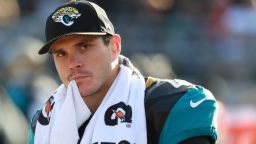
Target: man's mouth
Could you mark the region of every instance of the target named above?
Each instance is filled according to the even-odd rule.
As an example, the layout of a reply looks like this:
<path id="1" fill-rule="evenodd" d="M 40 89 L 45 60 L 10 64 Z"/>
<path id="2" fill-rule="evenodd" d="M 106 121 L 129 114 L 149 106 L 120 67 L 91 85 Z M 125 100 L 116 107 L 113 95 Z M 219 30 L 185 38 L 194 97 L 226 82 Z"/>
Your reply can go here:
<path id="1" fill-rule="evenodd" d="M 74 80 L 77 82 L 79 82 L 84 79 L 90 76 L 84 75 L 73 75 L 75 76 L 71 76 L 69 79 L 69 81 Z"/>

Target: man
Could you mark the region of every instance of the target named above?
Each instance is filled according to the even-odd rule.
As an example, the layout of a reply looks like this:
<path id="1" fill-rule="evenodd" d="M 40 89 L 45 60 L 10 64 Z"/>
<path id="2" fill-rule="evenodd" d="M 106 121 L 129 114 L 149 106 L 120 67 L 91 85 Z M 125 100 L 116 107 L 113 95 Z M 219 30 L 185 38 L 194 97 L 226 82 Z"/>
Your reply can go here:
<path id="1" fill-rule="evenodd" d="M 132 144 L 160 143 L 163 144 L 212 144 L 216 142 L 217 136 L 215 121 L 216 115 L 216 101 L 211 93 L 202 87 L 180 80 L 162 80 L 150 77 L 144 79 L 139 72 L 131 63 L 128 58 L 120 55 L 121 47 L 121 37 L 117 34 L 115 34 L 114 29 L 104 10 L 94 3 L 86 1 L 71 1 L 57 8 L 48 18 L 46 24 L 46 43 L 44 47 L 40 49 L 39 54 L 51 53 L 53 57 L 57 71 L 63 83 L 51 96 L 43 108 L 37 111 L 32 121 L 31 129 L 29 132 L 29 143 L 44 144 Z"/>

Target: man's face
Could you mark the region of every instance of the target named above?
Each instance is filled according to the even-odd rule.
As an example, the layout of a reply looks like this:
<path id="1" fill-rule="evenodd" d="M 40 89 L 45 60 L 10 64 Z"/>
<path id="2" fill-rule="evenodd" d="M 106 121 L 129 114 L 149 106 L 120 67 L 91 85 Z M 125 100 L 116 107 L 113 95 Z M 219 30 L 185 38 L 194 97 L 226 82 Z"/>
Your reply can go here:
<path id="1" fill-rule="evenodd" d="M 116 40 L 115 36 L 112 37 L 108 45 L 104 44 L 102 37 L 96 36 L 67 36 L 58 40 L 52 45 L 51 50 L 54 59 L 55 65 L 61 80 L 67 86 L 71 80 L 75 80 L 78 86 L 80 92 L 83 97 L 96 93 L 102 89 L 107 83 L 111 83 L 113 80 L 113 72 L 116 66 L 117 57 L 120 52 L 120 47 L 118 48 L 116 47 L 115 40 Z"/>

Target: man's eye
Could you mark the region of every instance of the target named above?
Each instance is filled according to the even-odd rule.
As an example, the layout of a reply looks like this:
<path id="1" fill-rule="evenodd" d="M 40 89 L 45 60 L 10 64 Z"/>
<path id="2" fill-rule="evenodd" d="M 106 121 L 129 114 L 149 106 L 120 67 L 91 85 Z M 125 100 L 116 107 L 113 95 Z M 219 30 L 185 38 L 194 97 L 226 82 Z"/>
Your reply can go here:
<path id="1" fill-rule="evenodd" d="M 65 55 L 64 52 L 57 52 L 56 51 L 55 56 L 60 57 L 61 57 Z"/>
<path id="2" fill-rule="evenodd" d="M 90 44 L 84 44 L 82 45 L 81 45 L 80 49 L 83 50 L 84 50 L 91 46 Z"/>

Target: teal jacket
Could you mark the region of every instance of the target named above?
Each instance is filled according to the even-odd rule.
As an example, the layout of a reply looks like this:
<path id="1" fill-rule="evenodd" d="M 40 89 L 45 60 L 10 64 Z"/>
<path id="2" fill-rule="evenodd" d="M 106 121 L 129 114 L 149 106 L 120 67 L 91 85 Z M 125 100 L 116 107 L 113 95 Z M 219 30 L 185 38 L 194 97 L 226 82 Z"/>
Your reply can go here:
<path id="1" fill-rule="evenodd" d="M 213 144 L 217 141 L 216 119 L 217 115 L 216 111 L 217 109 L 217 103 L 214 97 L 210 91 L 200 86 L 194 85 L 185 81 L 176 79 L 172 80 L 166 80 L 156 79 L 150 77 L 146 79 L 146 86 L 147 84 L 145 99 L 145 108 L 146 112 L 147 128 L 148 144 L 176 144 L 190 138 L 201 136 L 205 136 L 210 140 L 208 141 Z"/>

